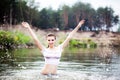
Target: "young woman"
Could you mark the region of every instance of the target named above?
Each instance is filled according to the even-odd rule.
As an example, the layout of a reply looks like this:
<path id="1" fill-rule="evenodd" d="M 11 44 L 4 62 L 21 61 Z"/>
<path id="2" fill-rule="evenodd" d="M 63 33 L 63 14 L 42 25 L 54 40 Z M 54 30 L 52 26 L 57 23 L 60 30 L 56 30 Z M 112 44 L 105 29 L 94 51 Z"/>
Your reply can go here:
<path id="1" fill-rule="evenodd" d="M 63 50 L 69 42 L 72 37 L 74 34 L 74 33 L 78 31 L 78 30 L 82 25 L 85 21 L 86 20 L 81 20 L 74 30 L 71 32 L 63 43 L 56 47 L 55 45 L 56 37 L 54 34 L 48 34 L 46 38 L 48 44 L 48 48 L 44 47 L 40 42 L 35 34 L 32 30 L 30 26 L 27 22 L 22 22 L 22 25 L 27 28 L 35 42 L 38 47 L 41 51 L 45 59 L 45 64 L 41 72 L 41 74 L 46 75 L 50 74 L 53 75 L 57 74 L 57 67 L 59 63 L 61 55 L 61 54 Z"/>

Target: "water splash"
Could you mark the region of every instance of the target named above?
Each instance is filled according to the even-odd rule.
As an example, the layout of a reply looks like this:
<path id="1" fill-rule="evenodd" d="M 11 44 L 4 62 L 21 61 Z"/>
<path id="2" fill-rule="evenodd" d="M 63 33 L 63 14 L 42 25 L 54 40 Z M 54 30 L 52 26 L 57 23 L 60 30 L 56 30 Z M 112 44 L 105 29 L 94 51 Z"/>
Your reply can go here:
<path id="1" fill-rule="evenodd" d="M 83 72 L 79 73 L 73 72 L 59 71 L 59 77 L 57 78 L 53 78 L 47 77 L 47 78 L 39 73 L 41 72 L 37 70 L 21 70 L 23 71 L 18 71 L 18 72 L 10 76 L 2 76 L 1 75 L 0 80 L 120 80 L 118 77 L 112 76 L 107 76 L 94 73 L 81 73 Z"/>

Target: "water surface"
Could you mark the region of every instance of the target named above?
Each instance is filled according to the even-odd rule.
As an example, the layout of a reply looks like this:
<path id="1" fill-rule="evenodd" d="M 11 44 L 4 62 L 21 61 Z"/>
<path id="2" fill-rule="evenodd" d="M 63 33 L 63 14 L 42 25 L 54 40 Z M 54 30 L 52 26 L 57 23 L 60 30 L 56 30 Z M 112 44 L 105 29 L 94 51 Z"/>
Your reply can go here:
<path id="1" fill-rule="evenodd" d="M 106 48 L 88 49 L 67 49 L 63 52 L 61 60 L 61 62 L 58 67 L 58 72 L 59 78 L 55 79 L 43 79 L 43 77 L 40 73 L 41 70 L 44 65 L 44 59 L 39 50 L 37 49 L 25 49 L 15 50 L 9 53 L 12 53 L 12 59 L 15 59 L 8 64 L 8 63 L 0 65 L 0 80 L 120 80 L 119 76 L 120 74 L 120 53 L 119 49 L 108 48 L 104 47 Z"/>

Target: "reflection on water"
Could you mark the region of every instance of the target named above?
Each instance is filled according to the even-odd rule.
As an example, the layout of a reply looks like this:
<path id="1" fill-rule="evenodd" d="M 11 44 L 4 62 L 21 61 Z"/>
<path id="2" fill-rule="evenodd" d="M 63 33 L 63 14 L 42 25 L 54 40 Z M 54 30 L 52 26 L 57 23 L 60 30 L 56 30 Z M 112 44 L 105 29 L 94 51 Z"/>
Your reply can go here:
<path id="1" fill-rule="evenodd" d="M 110 64 L 112 59 L 112 57 L 115 53 L 114 54 L 115 50 L 114 52 L 113 49 L 106 47 L 102 47 L 104 48 L 99 48 L 98 50 L 99 58 L 100 56 L 103 60 L 103 62 L 107 63 L 105 64 Z"/>
<path id="2" fill-rule="evenodd" d="M 74 49 L 69 49 L 71 50 L 66 49 L 63 54 L 62 56 L 60 65 L 58 67 L 58 78 L 47 78 L 44 76 L 40 74 L 40 70 L 41 70 L 44 64 L 44 60 L 43 57 L 37 49 L 24 49 L 11 52 L 15 54 L 11 56 L 16 60 L 11 64 L 15 66 L 11 66 L 7 64 L 1 64 L 0 67 L 0 80 L 120 80 L 119 76 L 120 74 L 120 68 L 119 70 L 120 64 L 120 49 L 116 49 L 105 47 L 102 48 L 92 49 L 78 49 L 80 50 Z"/>

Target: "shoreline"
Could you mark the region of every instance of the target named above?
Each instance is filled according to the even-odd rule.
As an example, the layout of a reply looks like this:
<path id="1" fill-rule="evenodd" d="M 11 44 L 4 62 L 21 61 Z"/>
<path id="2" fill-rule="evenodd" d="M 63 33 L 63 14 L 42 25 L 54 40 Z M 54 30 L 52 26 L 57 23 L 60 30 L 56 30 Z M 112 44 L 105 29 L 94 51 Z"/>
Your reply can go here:
<path id="1" fill-rule="evenodd" d="M 120 34 L 119 32 L 115 32 L 99 31 L 78 31 L 73 37 L 73 39 L 80 40 L 90 39 L 96 43 L 97 43 L 98 47 L 100 46 L 101 48 L 101 46 L 104 47 L 102 46 L 109 47 L 111 46 L 120 47 Z M 67 36 L 70 32 L 71 30 L 58 31 L 50 29 L 46 30 L 37 29 L 34 27 L 32 27 L 33 31 L 34 31 L 38 38 L 41 42 L 42 43 L 45 45 L 48 45 L 44 42 L 45 40 L 45 38 L 48 33 L 52 33 L 56 34 L 57 38 L 57 44 L 61 41 L 59 40 L 63 41 Z M 26 30 L 28 29 L 26 29 L 20 25 L 16 25 L 12 27 L 6 27 L 8 28 L 2 27 L 0 27 L 0 30 L 13 31 L 11 32 L 19 31 L 25 34 L 26 35 L 30 36 L 29 32 Z M 33 41 L 32 38 L 31 40 Z M 28 46 L 29 48 L 29 43 Z"/>

